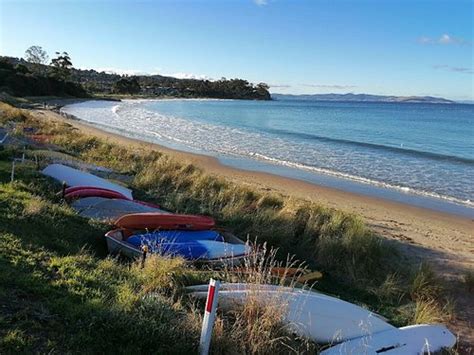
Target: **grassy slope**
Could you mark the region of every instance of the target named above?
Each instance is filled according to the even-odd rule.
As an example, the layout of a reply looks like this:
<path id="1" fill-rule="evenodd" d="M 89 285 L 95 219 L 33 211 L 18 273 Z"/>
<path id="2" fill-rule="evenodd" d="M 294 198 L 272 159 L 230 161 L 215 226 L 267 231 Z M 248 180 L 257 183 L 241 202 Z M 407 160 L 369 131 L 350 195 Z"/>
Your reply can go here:
<path id="1" fill-rule="evenodd" d="M 193 306 L 179 297 L 182 284 L 196 281 L 195 272 L 184 267 L 179 260 L 151 259 L 142 271 L 138 266 L 107 258 L 102 236 L 107 227 L 78 217 L 53 194 L 52 183 L 34 171 L 34 167 L 20 167 L 16 184 L 8 184 L 10 164 L 8 160 L 16 153 L 5 151 L 0 154 L 0 283 L 4 287 L 0 288 L 0 352 L 33 349 L 44 351 L 144 351 L 151 349 L 163 352 L 188 352 L 196 349 L 199 331 L 199 319 Z M 193 166 L 177 162 L 158 152 L 120 147 L 79 133 L 66 124 L 36 121 L 25 113 L 5 105 L 0 105 L 2 123 L 16 121 L 18 133 L 23 126 L 36 126 L 67 153 L 89 162 L 98 163 L 134 177 L 132 185 L 137 196 L 159 203 L 174 211 L 209 214 L 242 237 L 258 238 L 280 248 L 279 257 L 283 259 L 290 253 L 325 272 L 326 276 L 316 287 L 381 312 L 396 324 L 438 320 L 445 317 L 439 301 L 432 296 L 437 293 L 437 282 L 429 269 L 424 268 L 412 275 L 411 270 L 400 269 L 396 253 L 367 229 L 358 217 L 310 203 L 259 192 L 207 175 Z M 223 318 L 215 339 L 215 348 L 221 351 L 271 349 L 272 338 L 280 335 L 270 330 L 268 338 L 250 348 L 241 340 L 250 338 L 255 328 L 241 326 L 242 320 Z M 160 291 L 154 299 L 143 297 L 151 291 Z M 234 332 L 240 334 L 242 339 L 233 337 Z M 257 324 L 256 320 L 247 320 L 249 324 Z"/>

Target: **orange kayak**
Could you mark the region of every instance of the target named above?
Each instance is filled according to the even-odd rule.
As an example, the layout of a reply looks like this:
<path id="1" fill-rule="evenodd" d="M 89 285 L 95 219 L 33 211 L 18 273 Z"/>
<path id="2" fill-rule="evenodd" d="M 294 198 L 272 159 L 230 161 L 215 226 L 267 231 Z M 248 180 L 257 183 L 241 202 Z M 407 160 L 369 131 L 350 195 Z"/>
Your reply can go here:
<path id="1" fill-rule="evenodd" d="M 204 230 L 213 228 L 215 226 L 215 222 L 212 218 L 204 216 L 194 215 L 164 214 L 162 213 L 149 212 L 151 213 L 144 213 L 130 214 L 122 216 L 115 221 L 115 226 L 126 229 L 140 229 L 187 230 Z"/>

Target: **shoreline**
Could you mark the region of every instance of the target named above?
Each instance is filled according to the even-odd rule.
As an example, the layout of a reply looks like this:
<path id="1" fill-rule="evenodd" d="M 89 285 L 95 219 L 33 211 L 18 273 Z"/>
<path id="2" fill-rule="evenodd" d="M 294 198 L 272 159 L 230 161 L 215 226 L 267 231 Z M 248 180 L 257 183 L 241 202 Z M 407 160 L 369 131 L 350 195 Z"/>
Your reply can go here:
<path id="1" fill-rule="evenodd" d="M 241 170 L 266 173 L 305 182 L 319 186 L 343 191 L 357 195 L 379 198 L 389 201 L 398 202 L 403 204 L 474 219 L 474 203 L 465 196 L 459 196 L 424 190 L 423 188 L 409 187 L 404 184 L 375 180 L 360 175 L 353 175 L 328 168 L 320 168 L 288 161 L 274 159 L 255 153 L 250 156 L 237 154 L 227 154 L 214 151 L 206 151 L 199 148 L 186 145 L 176 141 L 152 137 L 146 134 L 142 136 L 123 127 L 110 126 L 105 122 L 97 122 L 84 120 L 78 116 L 74 109 L 70 110 L 61 108 L 60 112 L 63 116 L 74 119 L 108 132 L 149 143 L 156 144 L 160 147 L 182 152 L 215 158 L 222 165 Z M 150 101 L 167 101 L 171 99 L 158 99 Z M 72 102 L 68 102 L 64 105 L 69 106 Z M 134 100 L 140 102 L 143 100 Z"/>
<path id="2" fill-rule="evenodd" d="M 463 217 L 375 197 L 367 196 L 268 173 L 244 170 L 221 164 L 215 157 L 178 150 L 109 132 L 80 120 L 63 117 L 59 113 L 45 109 L 29 109 L 30 114 L 38 118 L 67 123 L 84 133 L 127 147 L 156 150 L 182 162 L 189 162 L 209 174 L 222 177 L 237 184 L 243 184 L 261 191 L 272 192 L 287 197 L 312 201 L 324 206 L 349 212 L 360 216 L 372 231 L 396 245 L 408 262 L 429 262 L 439 276 L 443 277 L 449 285 L 448 289 L 462 311 L 459 315 L 462 319 L 454 324 L 454 329 L 462 333 L 468 342 L 474 342 L 474 337 L 464 332 L 474 323 L 474 309 L 471 297 L 462 284 L 462 278 L 467 270 L 474 270 L 474 219 Z"/>

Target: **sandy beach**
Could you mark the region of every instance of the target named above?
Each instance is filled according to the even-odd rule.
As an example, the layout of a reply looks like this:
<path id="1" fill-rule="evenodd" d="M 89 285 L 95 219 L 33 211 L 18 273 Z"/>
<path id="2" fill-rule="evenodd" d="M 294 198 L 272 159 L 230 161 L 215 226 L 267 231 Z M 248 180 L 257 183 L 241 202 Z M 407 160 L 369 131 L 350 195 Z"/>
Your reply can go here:
<path id="1" fill-rule="evenodd" d="M 104 131 L 78 120 L 67 119 L 53 111 L 42 109 L 31 109 L 31 114 L 45 119 L 65 121 L 84 132 L 123 145 L 159 150 L 181 161 L 187 161 L 199 167 L 208 173 L 221 176 L 241 184 L 247 184 L 261 190 L 270 191 L 290 197 L 311 200 L 335 208 L 351 212 L 360 215 L 375 232 L 397 245 L 405 255 L 413 260 L 429 262 L 442 277 L 446 278 L 458 308 L 459 319 L 453 323 L 454 330 L 460 332 L 462 337 L 469 343 L 474 343 L 474 336 L 467 333 L 474 319 L 474 302 L 471 295 L 466 291 L 461 283 L 461 279 L 466 270 L 474 269 L 474 220 L 449 214 L 390 201 L 384 199 L 365 196 L 265 173 L 241 170 L 223 165 L 217 159 L 207 156 L 174 150 L 160 145 L 148 143 Z"/>

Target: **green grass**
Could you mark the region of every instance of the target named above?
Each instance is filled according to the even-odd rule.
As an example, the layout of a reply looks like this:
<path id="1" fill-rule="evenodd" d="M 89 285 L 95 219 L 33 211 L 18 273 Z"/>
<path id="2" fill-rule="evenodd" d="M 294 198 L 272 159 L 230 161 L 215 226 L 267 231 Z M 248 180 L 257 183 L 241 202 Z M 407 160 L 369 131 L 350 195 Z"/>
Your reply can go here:
<path id="1" fill-rule="evenodd" d="M 198 333 L 189 330 L 186 322 L 187 312 L 164 291 L 174 289 L 172 275 L 184 268 L 179 259 L 151 259 L 143 270 L 136 265 L 130 266 L 105 256 L 105 246 L 101 236 L 108 227 L 84 219 L 76 215 L 66 206 L 54 202 L 37 193 L 49 188 L 48 184 L 42 177 L 33 175 L 29 178 L 20 174 L 22 181 L 11 184 L 0 183 L 0 282 L 2 286 L 0 295 L 1 313 L 0 334 L 2 339 L 0 352 L 26 351 L 55 352 L 102 352 L 115 349 L 125 352 L 144 352 L 151 349 L 161 352 L 178 351 L 187 352 L 195 350 Z M 152 291 L 163 292 L 163 297 L 159 292 L 151 302 L 142 296 Z"/>
<path id="2" fill-rule="evenodd" d="M 121 146 L 82 134 L 68 124 L 36 120 L 23 111 L 0 104 L 0 121 L 16 123 L 18 133 L 25 127 L 36 127 L 41 134 L 49 135 L 61 152 L 80 160 L 105 166 L 130 176 L 135 196 L 161 205 L 173 211 L 185 213 L 199 213 L 213 216 L 218 222 L 242 238 L 254 240 L 278 248 L 252 276 L 237 276 L 224 270 L 219 272 L 196 270 L 187 266 L 179 259 L 149 258 L 142 270 L 139 264 L 108 257 L 103 234 L 111 227 L 79 217 L 54 194 L 61 187 L 37 172 L 33 163 L 17 165 L 15 183 L 9 184 L 12 157 L 21 153 L 12 149 L 0 149 L 0 286 L 0 353 L 27 352 L 139 352 L 196 352 L 200 331 L 202 303 L 196 303 L 183 295 L 183 287 L 190 284 L 205 283 L 211 275 L 224 280 L 249 280 L 267 282 L 266 263 L 285 262 L 290 253 L 311 268 L 323 271 L 325 277 L 315 285 L 318 289 L 379 312 L 390 319 L 396 325 L 405 325 L 414 321 L 444 319 L 449 310 L 437 295 L 442 290 L 433 272 L 425 265 L 412 272 L 400 264 L 397 251 L 369 230 L 358 216 L 305 201 L 286 198 L 272 193 L 258 191 L 207 174 L 195 166 L 175 160 L 164 154 L 149 149 Z M 216 353 L 269 352 L 315 352 L 315 344 L 284 334 L 275 306 L 251 307 L 240 313 L 220 314 L 214 331 L 213 348 Z M 47 152 L 30 153 L 39 157 L 41 166 L 47 163 Z"/>

